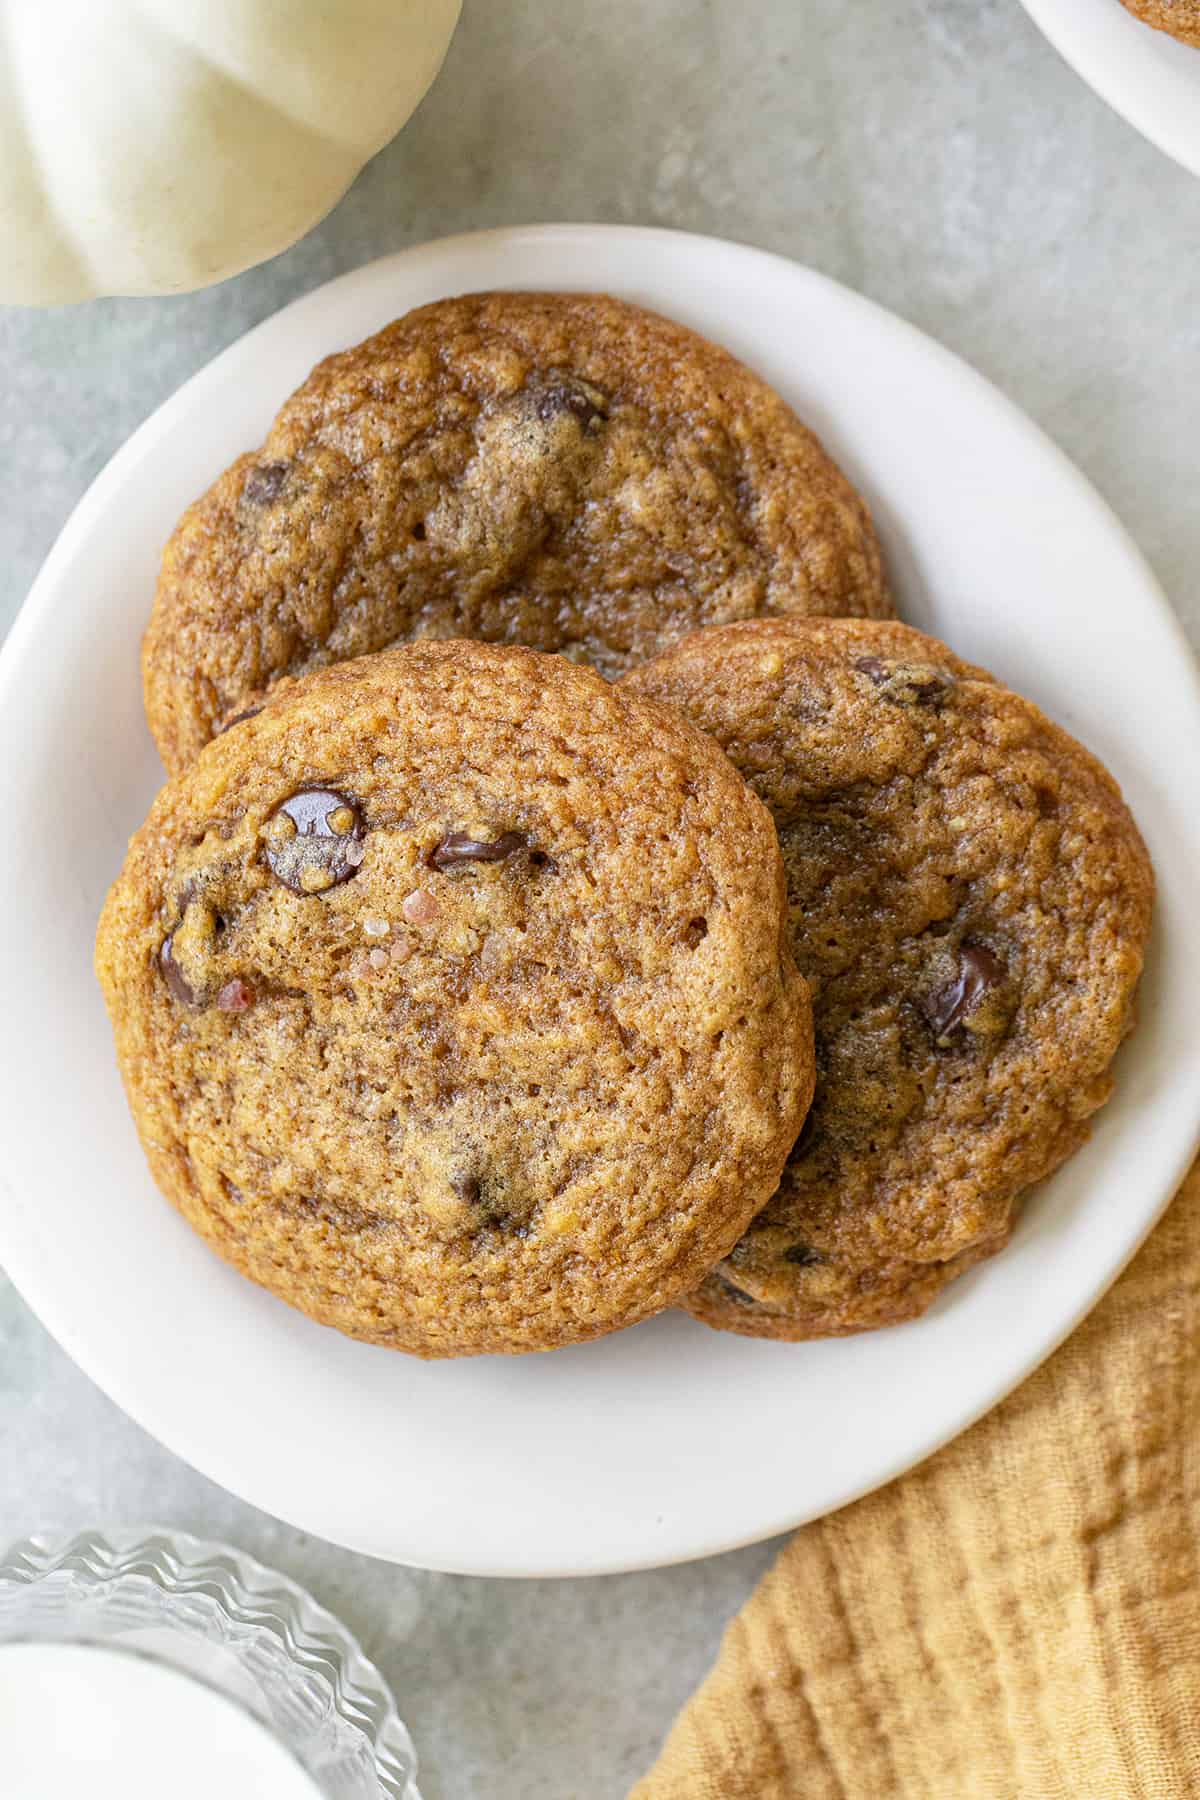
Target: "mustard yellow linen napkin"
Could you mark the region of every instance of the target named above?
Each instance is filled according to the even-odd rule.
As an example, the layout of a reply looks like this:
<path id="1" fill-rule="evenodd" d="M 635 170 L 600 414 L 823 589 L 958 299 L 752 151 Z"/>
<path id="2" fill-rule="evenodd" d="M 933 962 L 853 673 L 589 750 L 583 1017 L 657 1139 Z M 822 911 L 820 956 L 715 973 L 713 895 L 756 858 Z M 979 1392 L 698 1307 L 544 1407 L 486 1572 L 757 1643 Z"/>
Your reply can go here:
<path id="1" fill-rule="evenodd" d="M 1114 1289 L 1061 1350 L 1006 1403 L 927 1464 L 873 1496 L 799 1531 L 730 1628 L 713 1671 L 680 1716 L 653 1771 L 633 1790 L 632 1800 L 1065 1800 L 1181 1800 L 1200 1795 L 1200 1166 L 1196 1163 L 1169 1213 Z"/>

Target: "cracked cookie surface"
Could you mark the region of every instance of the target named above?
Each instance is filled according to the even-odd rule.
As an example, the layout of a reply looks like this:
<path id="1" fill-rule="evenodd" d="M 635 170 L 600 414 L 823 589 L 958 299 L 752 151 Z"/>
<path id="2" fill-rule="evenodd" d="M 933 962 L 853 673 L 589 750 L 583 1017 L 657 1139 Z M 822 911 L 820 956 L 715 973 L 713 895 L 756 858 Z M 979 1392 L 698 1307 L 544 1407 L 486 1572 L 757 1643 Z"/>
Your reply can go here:
<path id="1" fill-rule="evenodd" d="M 693 1301 L 706 1321 L 752 1335 L 802 1338 L 857 1330 L 915 1315 L 964 1267 L 1002 1245 L 1017 1197 L 1079 1147 L 1111 1087 L 1111 1062 L 1130 1025 L 1152 907 L 1153 878 L 1143 845 L 1115 784 L 1099 762 L 1030 704 L 932 639 L 894 621 L 761 621 L 695 634 L 622 684 L 675 706 L 718 741 L 775 816 L 786 869 L 793 950 L 812 990 L 818 1078 L 814 1103 L 777 1194 Z"/>
<path id="2" fill-rule="evenodd" d="M 675 323 L 603 295 L 481 294 L 435 303 L 402 318 L 371 339 L 322 363 L 282 408 L 259 452 L 240 458 L 184 516 L 167 546 L 142 658 L 147 715 L 170 773 L 279 679 L 415 638 L 469 637 L 562 652 L 614 677 L 696 626 L 765 613 L 890 614 L 876 541 L 863 501 L 778 394 L 727 353 Z"/>
<path id="3" fill-rule="evenodd" d="M 103 911 L 96 954 L 132 1112 L 157 1183 L 220 1254 L 288 1302 L 352 1335 L 430 1356 L 548 1348 L 596 1336 L 676 1302 L 726 1253 L 775 1187 L 812 1091 L 809 997 L 787 950 L 783 874 L 772 820 L 716 746 L 685 721 L 560 658 L 514 648 L 445 641 L 392 650 L 288 683 L 252 717 L 224 733 L 158 797 Z"/>

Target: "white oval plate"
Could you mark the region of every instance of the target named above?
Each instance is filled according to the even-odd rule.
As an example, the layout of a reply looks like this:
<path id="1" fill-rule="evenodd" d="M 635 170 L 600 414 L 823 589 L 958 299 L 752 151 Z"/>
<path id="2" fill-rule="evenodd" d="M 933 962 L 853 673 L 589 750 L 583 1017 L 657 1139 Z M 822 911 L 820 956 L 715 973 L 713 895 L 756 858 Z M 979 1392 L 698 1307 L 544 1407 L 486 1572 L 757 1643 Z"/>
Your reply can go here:
<path id="1" fill-rule="evenodd" d="M 1187 45 L 1137 19 L 1119 0 L 1022 0 L 1028 12 L 1067 63 L 1119 114 L 1164 152 L 1193 173 L 1200 174 L 1200 48 Z"/>
<path id="2" fill-rule="evenodd" d="M 418 248 L 367 267 L 300 300 L 225 352 L 147 421 L 100 476 L 62 533 L 0 659 L 0 761 L 5 793 L 0 850 L 0 984 L 8 1049 L 0 1099 L 0 1259 L 51 1331 L 113 1399 L 173 1450 L 233 1492 L 308 1531 L 382 1557 L 458 1572 L 530 1576 L 615 1571 L 696 1557 L 766 1536 L 838 1506 L 910 1467 L 993 1405 L 1048 1354 L 1110 1283 L 1167 1202 L 1192 1152 L 1200 1107 L 1200 942 L 1193 905 L 1200 850 L 1195 774 L 1200 698 L 1187 646 L 1141 557 L 1099 497 L 1031 423 L 968 367 L 905 324 L 819 275 L 754 250 L 680 234 L 605 226 L 487 232 Z M 142 716 L 137 652 L 162 544 L 180 511 L 234 455 L 258 443 L 277 405 L 320 356 L 438 295 L 504 285 L 609 290 L 673 314 L 734 349 L 777 385 L 827 440 L 873 504 L 905 615 L 1033 695 L 1117 770 L 1154 852 L 1163 895 L 1140 1030 L 1122 1057 L 1118 1090 L 1090 1144 L 1035 1200 L 1008 1254 L 953 1287 L 923 1322 L 859 1339 L 794 1348 L 719 1335 L 675 1314 L 596 1344 L 547 1356 L 426 1365 L 325 1331 L 237 1277 L 197 1240 L 152 1188 L 123 1099 L 90 959 L 95 915 L 161 775 Z"/>

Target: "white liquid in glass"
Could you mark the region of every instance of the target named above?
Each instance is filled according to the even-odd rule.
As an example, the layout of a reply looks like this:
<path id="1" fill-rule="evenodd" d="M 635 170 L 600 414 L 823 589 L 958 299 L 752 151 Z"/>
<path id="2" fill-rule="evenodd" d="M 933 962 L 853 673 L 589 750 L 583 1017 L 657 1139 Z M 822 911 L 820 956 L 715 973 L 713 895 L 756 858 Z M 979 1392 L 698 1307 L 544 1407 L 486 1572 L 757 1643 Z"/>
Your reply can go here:
<path id="1" fill-rule="evenodd" d="M 169 1667 L 120 1652 L 77 1644 L 0 1644 L 0 1795 L 6 1800 L 199 1800 L 253 1796 L 255 1800 L 320 1800 L 319 1790 L 287 1750 L 247 1713 L 221 1695 Z"/>

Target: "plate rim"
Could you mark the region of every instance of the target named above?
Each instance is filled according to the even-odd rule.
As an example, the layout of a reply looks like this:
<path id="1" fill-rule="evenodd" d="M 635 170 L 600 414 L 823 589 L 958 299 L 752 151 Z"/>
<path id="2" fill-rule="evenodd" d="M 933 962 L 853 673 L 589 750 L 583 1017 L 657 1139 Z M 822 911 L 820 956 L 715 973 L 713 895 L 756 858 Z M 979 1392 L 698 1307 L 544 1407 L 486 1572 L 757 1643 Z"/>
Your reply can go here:
<path id="1" fill-rule="evenodd" d="M 671 246 L 685 243 L 722 256 L 732 255 L 831 290 L 840 306 L 857 309 L 943 363 L 959 382 L 974 389 L 1036 442 L 1105 522 L 1113 541 L 1119 541 L 1183 662 L 1192 711 L 1200 722 L 1200 678 L 1186 634 L 1140 550 L 1106 501 L 1041 427 L 972 365 L 897 314 L 789 257 L 725 239 L 660 227 L 565 223 L 493 228 L 430 240 L 373 260 L 299 296 L 226 346 L 164 400 L 121 446 L 79 499 L 46 559 L 0 652 L 0 718 L 13 683 L 21 680 L 43 613 L 53 602 L 58 568 L 107 507 L 109 490 L 123 482 L 127 470 L 171 430 L 195 383 L 212 379 L 224 361 L 290 313 L 347 289 L 369 271 L 378 271 L 435 253 L 518 251 L 523 243 L 604 239 L 629 245 L 654 239 Z M 981 1418 L 1039 1368 L 1093 1308 L 1127 1265 L 1165 1210 L 1200 1144 L 1200 1059 L 1192 1079 L 1194 1118 L 1177 1136 L 1162 1200 L 1097 1288 L 1087 1290 L 1014 1375 L 1004 1372 L 945 1425 L 914 1436 L 901 1453 L 826 1504 L 779 1509 L 747 1529 L 725 1532 L 712 1525 L 671 1549 L 646 1543 L 643 1553 L 539 1562 L 517 1557 L 504 1566 L 491 1561 L 424 1556 L 382 1547 L 367 1533 L 324 1528 L 275 1495 L 263 1499 L 261 1482 L 253 1496 L 226 1466 L 221 1446 L 191 1445 L 185 1421 L 163 1420 L 140 1395 L 131 1406 L 123 1396 L 124 1381 L 96 1370 L 73 1320 L 57 1317 L 51 1288 L 43 1287 L 36 1269 L 4 1245 L 3 1263 L 16 1290 L 76 1364 L 127 1414 L 170 1452 L 232 1493 L 305 1531 L 313 1531 L 360 1553 L 452 1573 L 519 1578 L 597 1575 L 668 1566 L 756 1543 L 839 1509 L 915 1467 Z M 0 1171 L 0 1230 L 8 1207 L 23 1208 L 6 1171 Z"/>
<path id="2" fill-rule="evenodd" d="M 1174 108 L 1166 115 L 1156 111 L 1153 94 L 1144 94 L 1139 86 L 1132 91 L 1121 79 L 1118 65 L 1103 54 L 1101 34 L 1075 29 L 1060 0 L 1021 0 L 1026 12 L 1062 60 L 1116 115 L 1163 154 L 1195 176 L 1200 177 L 1200 104 L 1194 135 L 1178 128 Z M 1156 30 L 1134 14 L 1126 12 L 1125 23 L 1145 33 Z M 1197 90 L 1200 97 L 1200 48 L 1178 44 L 1197 58 Z"/>

